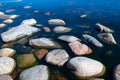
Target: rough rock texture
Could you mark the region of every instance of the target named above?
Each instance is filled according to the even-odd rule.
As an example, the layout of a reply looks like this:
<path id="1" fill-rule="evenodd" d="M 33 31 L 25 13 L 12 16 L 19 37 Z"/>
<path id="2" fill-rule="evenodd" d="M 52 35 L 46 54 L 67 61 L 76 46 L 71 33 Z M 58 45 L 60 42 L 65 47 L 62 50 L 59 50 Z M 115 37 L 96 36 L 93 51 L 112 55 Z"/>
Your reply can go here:
<path id="1" fill-rule="evenodd" d="M 46 55 L 46 59 L 45 57 L 46 61 L 47 62 L 51 64 L 59 66 L 63 66 L 65 62 L 69 59 L 69 55 L 68 54 L 65 50 L 61 49 L 56 49 L 51 51 Z"/>
<path id="2" fill-rule="evenodd" d="M 73 29 L 66 27 L 62 26 L 58 26 L 54 28 L 54 32 L 57 33 L 64 33 L 69 32 Z"/>
<path id="3" fill-rule="evenodd" d="M 16 51 L 10 48 L 2 48 L 4 49 L 0 49 L 0 56 L 3 57 L 12 57 L 15 53 Z"/>
<path id="4" fill-rule="evenodd" d="M 2 75 L 1 77 L 0 75 L 0 80 L 14 80 L 10 77 L 12 76 L 6 75 Z"/>
<path id="5" fill-rule="evenodd" d="M 73 74 L 80 78 L 87 78 L 85 79 L 92 77 L 98 77 L 103 75 L 105 71 L 105 68 L 103 64 L 98 61 L 96 61 L 96 60 L 85 57 L 75 57 L 69 60 L 71 61 L 68 61 L 67 66 Z"/>
<path id="6" fill-rule="evenodd" d="M 63 20 L 59 19 L 51 19 L 47 22 L 50 24 L 59 25 L 65 25 L 65 22 Z"/>
<path id="7" fill-rule="evenodd" d="M 69 42 L 80 41 L 80 39 L 74 36 L 68 35 L 64 35 L 57 38 L 63 41 Z"/>
<path id="8" fill-rule="evenodd" d="M 82 55 L 89 54 L 93 51 L 87 46 L 88 45 L 82 44 L 78 41 L 73 41 L 75 42 L 69 43 L 69 46 L 76 56 L 77 55 Z"/>
<path id="9" fill-rule="evenodd" d="M 27 25 L 31 26 L 36 24 L 38 22 L 34 19 L 25 19 L 27 20 L 23 20 L 21 24 Z"/>
<path id="10" fill-rule="evenodd" d="M 105 42 L 109 44 L 117 44 L 117 43 L 114 38 L 112 34 L 110 33 L 100 33 L 99 35 L 98 33 L 98 38 Z"/>
<path id="11" fill-rule="evenodd" d="M 6 19 L 8 20 L 4 20 L 3 23 L 9 24 L 13 23 L 13 20 L 11 19 Z"/>
<path id="12" fill-rule="evenodd" d="M 48 70 L 47 66 L 43 65 L 39 65 L 25 70 L 20 74 L 20 80 L 48 80 L 49 75 L 48 74 Z"/>
<path id="13" fill-rule="evenodd" d="M 89 35 L 85 34 L 81 36 L 83 37 L 83 38 L 90 43 L 98 47 L 103 47 L 102 43 L 101 43 L 95 38 Z"/>
<path id="14" fill-rule="evenodd" d="M 19 26 L 11 28 L 11 29 L 5 32 L 1 33 L 2 40 L 5 42 L 8 42 L 13 41 L 19 38 L 30 35 L 35 32 L 38 32 L 40 30 L 37 28 L 26 25 L 19 25 Z"/>
<path id="15" fill-rule="evenodd" d="M 115 80 L 120 80 L 120 64 L 116 66 L 114 70 L 114 76 Z"/>
<path id="16" fill-rule="evenodd" d="M 7 57 L 0 57 L 0 75 L 9 74 L 13 71 L 16 65 L 15 61 L 11 58 Z"/>

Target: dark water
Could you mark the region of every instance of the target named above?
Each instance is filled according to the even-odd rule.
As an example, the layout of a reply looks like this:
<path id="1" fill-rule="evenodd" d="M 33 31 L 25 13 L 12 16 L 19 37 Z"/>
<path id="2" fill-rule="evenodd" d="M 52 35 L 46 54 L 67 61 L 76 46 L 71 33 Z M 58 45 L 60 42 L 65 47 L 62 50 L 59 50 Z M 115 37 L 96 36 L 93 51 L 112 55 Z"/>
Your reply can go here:
<path id="1" fill-rule="evenodd" d="M 93 52 L 93 53 L 89 55 L 84 55 L 86 56 L 97 60 L 101 62 L 105 65 L 107 69 L 105 75 L 101 77 L 106 79 L 104 80 L 113 80 L 113 70 L 116 65 L 120 64 L 120 19 L 120 8 L 119 10 L 120 5 L 120 1 L 118 0 L 24 0 L 20 2 L 16 2 L 15 0 L 8 1 L 10 0 L 0 0 L 0 1 L 4 5 L 0 6 L 0 11 L 1 11 L 5 12 L 6 14 L 16 14 L 20 15 L 20 17 L 15 19 L 13 24 L 11 24 L 4 28 L 0 29 L 0 33 L 1 33 L 7 30 L 12 27 L 16 26 L 20 24 L 22 20 L 31 18 L 35 18 L 38 22 L 38 23 L 43 25 L 44 26 L 48 26 L 52 30 L 54 26 L 49 25 L 48 22 L 49 19 L 56 18 L 63 19 L 66 23 L 66 25 L 64 25 L 72 28 L 72 31 L 68 33 L 63 33 L 73 35 L 81 39 L 82 39 L 81 36 L 84 32 L 84 31 L 88 31 L 92 34 L 89 34 L 97 38 L 97 34 L 100 32 L 97 32 L 94 28 L 95 24 L 98 22 L 109 27 L 115 31 L 113 34 L 117 42 L 117 45 L 110 45 L 105 43 L 101 41 L 104 45 L 104 47 L 102 48 L 97 48 L 91 45 L 86 43 L 88 46 L 92 48 Z M 66 51 L 70 54 L 71 58 L 75 56 L 73 54 L 71 51 L 67 45 L 68 44 L 57 40 L 58 36 L 62 35 L 64 34 L 56 34 L 52 31 L 49 33 L 44 32 L 41 28 L 42 31 L 38 33 L 33 34 L 32 36 L 28 37 L 28 41 L 30 38 L 37 37 L 47 37 L 52 38 L 61 44 Z M 54 79 L 52 78 L 52 74 L 59 73 L 67 78 L 67 80 L 78 80 L 74 78 L 69 76 L 68 72 L 63 68 L 63 69 L 47 64 L 49 67 L 51 73 L 50 76 L 50 80 L 57 80 L 59 79 Z M 15 49 L 16 49 L 18 54 L 29 53 L 32 48 L 27 44 L 29 43 L 21 44 L 15 43 L 14 46 L 10 46 Z M 84 19 L 82 19 L 81 20 L 80 15 L 84 14 L 88 15 L 88 17 Z M 16 10 L 10 13 L 7 13 L 5 11 L 8 9 L 12 9 Z M 22 8 L 25 6 L 32 6 L 31 8 L 27 9 Z M 44 60 L 44 59 L 40 61 L 40 64 L 46 64 Z M 85 28 L 80 25 L 84 25 L 89 26 L 89 28 Z M 0 42 L 1 47 L 4 44 L 1 39 Z M 45 15 L 46 12 L 50 12 L 50 15 Z M 33 12 L 36 10 L 40 10 L 39 11 L 38 13 Z M 25 49 L 21 46 L 26 46 L 26 48 Z M 85 43 L 83 39 L 81 43 Z M 3 21 L 1 20 L 0 20 L 1 23 Z"/>

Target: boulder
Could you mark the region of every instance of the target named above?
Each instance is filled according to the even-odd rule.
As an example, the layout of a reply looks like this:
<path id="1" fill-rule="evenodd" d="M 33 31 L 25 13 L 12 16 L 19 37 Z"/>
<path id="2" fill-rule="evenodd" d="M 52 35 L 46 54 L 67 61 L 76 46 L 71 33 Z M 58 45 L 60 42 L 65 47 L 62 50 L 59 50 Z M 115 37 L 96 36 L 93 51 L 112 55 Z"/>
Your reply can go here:
<path id="1" fill-rule="evenodd" d="M 51 19 L 47 22 L 50 24 L 59 25 L 65 25 L 65 22 L 63 20 L 59 19 Z"/>
<path id="2" fill-rule="evenodd" d="M 69 43 L 69 46 L 74 53 L 74 54 L 79 56 L 80 55 L 90 54 L 92 51 L 87 45 L 83 44 L 78 41 L 73 41 L 75 42 Z"/>
<path id="3" fill-rule="evenodd" d="M 105 71 L 105 66 L 100 62 L 96 60 L 85 57 L 75 57 L 71 59 L 70 59 L 67 64 L 68 70 L 69 68 L 71 72 L 75 75 L 80 78 L 89 79 L 89 78 L 98 77 L 103 75 Z"/>
<path id="4" fill-rule="evenodd" d="M 117 43 L 114 38 L 112 34 L 110 33 L 100 33 L 99 35 L 98 33 L 98 38 L 107 43 L 112 45 L 113 44 L 117 44 Z"/>
<path id="5" fill-rule="evenodd" d="M 109 33 L 114 32 L 114 31 L 107 27 L 99 23 L 96 23 L 95 28 L 97 30 L 101 32 L 104 32 Z"/>
<path id="6" fill-rule="evenodd" d="M 71 30 L 71 28 L 66 27 L 62 26 L 58 26 L 54 28 L 54 32 L 57 33 L 64 33 L 72 31 Z"/>
<path id="7" fill-rule="evenodd" d="M 6 25 L 7 24 L 1 23 L 0 26 L 0 28 L 4 28 Z"/>
<path id="8" fill-rule="evenodd" d="M 68 42 L 80 41 L 80 39 L 74 36 L 68 35 L 64 35 L 59 37 L 58 38 L 58 39 L 63 41 Z"/>
<path id="9" fill-rule="evenodd" d="M 49 74 L 47 66 L 43 65 L 37 65 L 39 66 L 35 66 L 25 70 L 20 74 L 20 80 L 48 80 L 49 75 L 48 72 Z"/>
<path id="10" fill-rule="evenodd" d="M 120 64 L 116 66 L 114 70 L 114 76 L 115 80 L 120 80 Z"/>
<path id="11" fill-rule="evenodd" d="M 103 47 L 103 44 L 101 43 L 95 38 L 89 35 L 85 34 L 81 36 L 83 37 L 83 38 L 90 43 L 97 47 Z"/>
<path id="12" fill-rule="evenodd" d="M 29 19 L 23 20 L 21 24 L 27 25 L 31 26 L 36 24 L 38 22 L 36 20 L 32 18 L 33 19 Z"/>
<path id="13" fill-rule="evenodd" d="M 0 49 L 0 56 L 3 57 L 12 57 L 15 53 L 16 51 L 10 48 L 4 48 Z"/>
<path id="14" fill-rule="evenodd" d="M 69 57 L 68 53 L 64 50 L 62 49 L 57 49 L 50 51 L 46 56 L 45 60 L 47 60 L 45 61 L 51 64 L 59 66 L 63 66 L 66 61 L 68 61 Z"/>
<path id="15" fill-rule="evenodd" d="M 0 80 L 13 80 L 11 76 L 7 75 L 2 75 L 1 77 L 0 75 Z"/>
<path id="16" fill-rule="evenodd" d="M 7 57 L 0 57 L 0 75 L 6 75 L 12 73 L 12 72 L 14 69 L 16 65 L 15 61 L 14 60 L 14 59 Z"/>
<path id="17" fill-rule="evenodd" d="M 19 38 L 21 38 L 25 36 L 32 35 L 32 33 L 37 32 L 40 30 L 37 28 L 26 25 L 20 25 L 16 27 L 14 27 L 5 32 L 1 33 L 2 40 L 5 42 L 8 42 L 13 41 Z"/>
<path id="18" fill-rule="evenodd" d="M 8 20 L 4 20 L 3 23 L 9 24 L 13 23 L 13 20 L 11 19 L 6 19 Z"/>

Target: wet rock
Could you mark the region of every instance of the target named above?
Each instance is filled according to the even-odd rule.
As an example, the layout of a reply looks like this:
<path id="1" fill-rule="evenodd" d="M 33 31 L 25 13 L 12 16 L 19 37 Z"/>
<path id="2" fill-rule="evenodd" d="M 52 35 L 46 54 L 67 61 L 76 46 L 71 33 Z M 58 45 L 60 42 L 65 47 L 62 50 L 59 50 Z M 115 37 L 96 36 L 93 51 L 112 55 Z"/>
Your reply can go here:
<path id="1" fill-rule="evenodd" d="M 96 29 L 101 32 L 104 32 L 109 33 L 114 32 L 114 31 L 107 27 L 99 23 L 96 23 L 95 28 Z"/>
<path id="2" fill-rule="evenodd" d="M 13 14 L 15 15 L 10 15 L 10 19 L 14 19 L 20 16 L 18 15 L 17 15 Z"/>
<path id="3" fill-rule="evenodd" d="M 15 9 L 9 9 L 5 11 L 5 12 L 9 13 L 15 11 Z"/>
<path id="4" fill-rule="evenodd" d="M 12 76 L 6 75 L 2 75 L 1 77 L 0 75 L 0 80 L 14 80 L 10 77 Z"/>
<path id="5" fill-rule="evenodd" d="M 31 26 L 36 24 L 38 22 L 36 20 L 32 18 L 33 19 L 29 19 L 23 20 L 21 24 L 27 25 Z"/>
<path id="6" fill-rule="evenodd" d="M 47 38 L 39 38 L 37 39 L 31 39 L 29 42 L 30 45 L 33 46 L 39 47 L 42 48 L 60 48 L 60 45 L 55 42 L 54 43 L 51 39 Z"/>
<path id="7" fill-rule="evenodd" d="M 8 42 L 13 41 L 17 39 L 21 38 L 25 36 L 32 35 L 32 33 L 37 32 L 40 30 L 37 28 L 26 25 L 20 25 L 16 27 L 14 27 L 5 32 L 1 33 L 2 40 L 5 42 Z"/>
<path id="8" fill-rule="evenodd" d="M 0 28 L 4 28 L 6 25 L 7 24 L 1 23 L 0 26 Z"/>
<path id="9" fill-rule="evenodd" d="M 2 12 L 0 12 L 0 16 L 4 15 L 4 13 Z"/>
<path id="10" fill-rule="evenodd" d="M 83 44 L 78 41 L 73 41 L 75 42 L 69 43 L 69 46 L 76 56 L 77 55 L 81 55 L 90 54 L 92 51 L 87 45 Z"/>
<path id="11" fill-rule="evenodd" d="M 33 6 L 24 6 L 24 9 L 28 9 L 32 7 Z"/>
<path id="12" fill-rule="evenodd" d="M 46 55 L 46 59 L 45 57 L 46 61 L 47 62 L 51 64 L 59 66 L 63 66 L 65 62 L 69 59 L 69 55 L 68 54 L 65 50 L 61 49 L 56 49 L 51 51 Z"/>
<path id="13" fill-rule="evenodd" d="M 20 80 L 48 80 L 49 75 L 48 74 L 48 70 L 47 66 L 43 65 L 39 65 L 25 70 L 20 74 Z"/>
<path id="14" fill-rule="evenodd" d="M 88 79 L 92 77 L 98 77 L 103 75 L 105 71 L 105 66 L 100 62 L 96 60 L 85 57 L 75 57 L 73 58 L 69 60 L 71 61 L 68 61 L 67 66 L 73 74 L 80 78 L 81 78 L 87 79 L 88 77 Z"/>
<path id="15" fill-rule="evenodd" d="M 116 66 L 114 70 L 114 76 L 115 80 L 120 80 L 120 64 Z"/>
<path id="16" fill-rule="evenodd" d="M 16 51 L 10 48 L 2 48 L 4 49 L 0 49 L 0 56 L 3 57 L 12 57 L 15 53 Z"/>
<path id="17" fill-rule="evenodd" d="M 65 25 L 65 22 L 63 20 L 59 19 L 51 19 L 47 22 L 50 24 L 59 25 Z"/>
<path id="18" fill-rule="evenodd" d="M 103 47 L 103 44 L 101 43 L 95 38 L 89 35 L 85 34 L 81 36 L 87 41 L 95 46 L 99 47 Z"/>
<path id="19" fill-rule="evenodd" d="M 37 60 L 36 59 L 33 55 L 34 54 L 22 54 L 24 55 L 19 55 L 17 58 L 17 63 L 19 68 L 26 68 L 34 66 L 37 64 Z"/>
<path id="20" fill-rule="evenodd" d="M 14 60 L 14 59 L 7 57 L 0 57 L 0 75 L 4 75 L 12 73 L 12 72 L 14 69 L 16 65 L 15 61 Z"/>
<path id="21" fill-rule="evenodd" d="M 46 31 L 44 32 L 51 32 L 51 31 L 49 27 L 44 27 L 42 28 Z"/>
<path id="22" fill-rule="evenodd" d="M 71 28 L 66 27 L 62 26 L 58 26 L 54 28 L 54 32 L 57 33 L 64 33 L 72 31 L 71 30 Z"/>
<path id="23" fill-rule="evenodd" d="M 6 14 L 2 15 L 1 14 L 0 19 L 10 19 L 10 15 L 4 15 Z"/>
<path id="24" fill-rule="evenodd" d="M 117 44 L 117 43 L 114 38 L 112 34 L 110 33 L 100 33 L 99 35 L 98 33 L 98 38 L 107 43 L 112 45 L 113 44 Z"/>
<path id="25" fill-rule="evenodd" d="M 3 23 L 9 24 L 13 23 L 13 20 L 11 19 L 6 19 L 8 20 L 4 20 Z"/>
<path id="26" fill-rule="evenodd" d="M 39 51 L 34 54 L 36 55 L 38 59 L 42 59 L 48 52 L 48 50 L 44 49 L 40 49 Z"/>
<path id="27" fill-rule="evenodd" d="M 40 24 L 36 24 L 35 26 L 36 26 L 40 27 L 44 25 Z"/>
<path id="28" fill-rule="evenodd" d="M 59 37 L 58 38 L 58 39 L 63 41 L 68 42 L 80 41 L 80 39 L 74 36 L 68 35 L 64 35 Z"/>
<path id="29" fill-rule="evenodd" d="M 88 16 L 84 14 L 85 15 L 81 15 L 80 18 L 86 18 Z"/>
<path id="30" fill-rule="evenodd" d="M 90 79 L 86 79 L 89 80 L 106 80 L 102 78 L 92 78 Z"/>

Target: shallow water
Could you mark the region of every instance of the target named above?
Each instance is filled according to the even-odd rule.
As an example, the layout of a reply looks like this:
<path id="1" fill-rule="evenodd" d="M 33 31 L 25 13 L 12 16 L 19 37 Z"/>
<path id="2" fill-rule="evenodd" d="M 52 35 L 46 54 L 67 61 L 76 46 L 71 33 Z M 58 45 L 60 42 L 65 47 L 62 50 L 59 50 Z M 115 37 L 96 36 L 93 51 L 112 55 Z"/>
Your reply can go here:
<path id="1" fill-rule="evenodd" d="M 0 29 L 0 33 L 1 33 L 7 30 L 12 27 L 16 26 L 20 24 L 22 20 L 31 18 L 35 18 L 38 22 L 38 23 L 48 27 L 52 30 L 51 31 L 50 33 L 46 33 L 42 28 L 43 27 L 38 27 L 42 29 L 41 30 L 40 32 L 36 33 L 29 37 L 27 39 L 43 37 L 53 38 L 55 41 L 59 42 L 62 46 L 69 54 L 71 58 L 75 56 L 73 54 L 65 42 L 62 42 L 57 39 L 59 35 L 68 34 L 73 35 L 81 39 L 83 44 L 84 43 L 85 43 L 83 39 L 81 37 L 84 32 L 85 31 L 89 31 L 91 35 L 97 38 L 97 34 L 100 32 L 97 32 L 94 28 L 95 24 L 98 22 L 99 22 L 104 25 L 105 25 L 114 30 L 114 32 L 113 34 L 117 42 L 117 45 L 110 45 L 105 43 L 101 41 L 103 43 L 104 47 L 102 48 L 98 48 L 91 45 L 87 43 L 86 44 L 93 50 L 92 54 L 86 55 L 85 56 L 95 59 L 101 62 L 106 66 L 107 70 L 104 76 L 101 77 L 106 79 L 104 80 L 113 80 L 113 70 L 116 65 L 120 64 L 120 30 L 120 22 L 119 24 L 120 18 L 120 8 L 119 10 L 120 5 L 120 1 L 118 0 L 83 0 L 85 1 L 79 0 L 22 0 L 18 2 L 14 1 L 8 2 L 10 1 L 3 2 L 5 1 L 0 0 L 2 2 L 2 6 L 0 6 L 0 11 L 4 12 L 7 14 L 17 14 L 21 16 L 15 19 L 13 24 L 10 24 L 4 28 L 2 28 Z M 56 26 L 53 26 L 48 24 L 48 20 L 53 18 L 57 18 L 62 19 L 66 22 L 66 25 L 64 26 L 71 27 L 72 29 L 72 31 L 68 33 L 61 33 L 63 34 L 54 33 L 52 29 Z M 44 59 L 40 61 L 40 64 L 47 64 L 49 67 L 51 73 L 50 76 L 50 80 L 62 80 L 51 77 L 56 73 L 67 78 L 67 80 L 78 80 L 73 77 L 70 77 L 69 74 L 64 68 L 62 69 L 55 66 L 50 65 L 46 63 L 45 63 Z M 32 49 L 28 44 L 28 42 L 24 43 L 26 44 L 16 43 L 10 43 L 15 45 L 10 45 L 10 47 L 15 49 L 16 51 L 17 49 L 17 55 L 29 53 Z M 89 15 L 84 19 L 80 18 L 80 15 L 84 15 L 83 14 Z M 13 9 L 15 10 L 9 13 L 4 11 L 8 10 L 9 9 Z M 25 9 L 24 10 L 24 6 L 31 6 L 31 8 Z M 4 44 L 0 38 L 0 42 L 1 48 L 3 44 Z M 0 20 L 0 24 L 2 21 L 3 20 Z M 15 79 L 18 80 L 18 78 Z M 33 11 L 38 11 L 36 12 Z"/>

